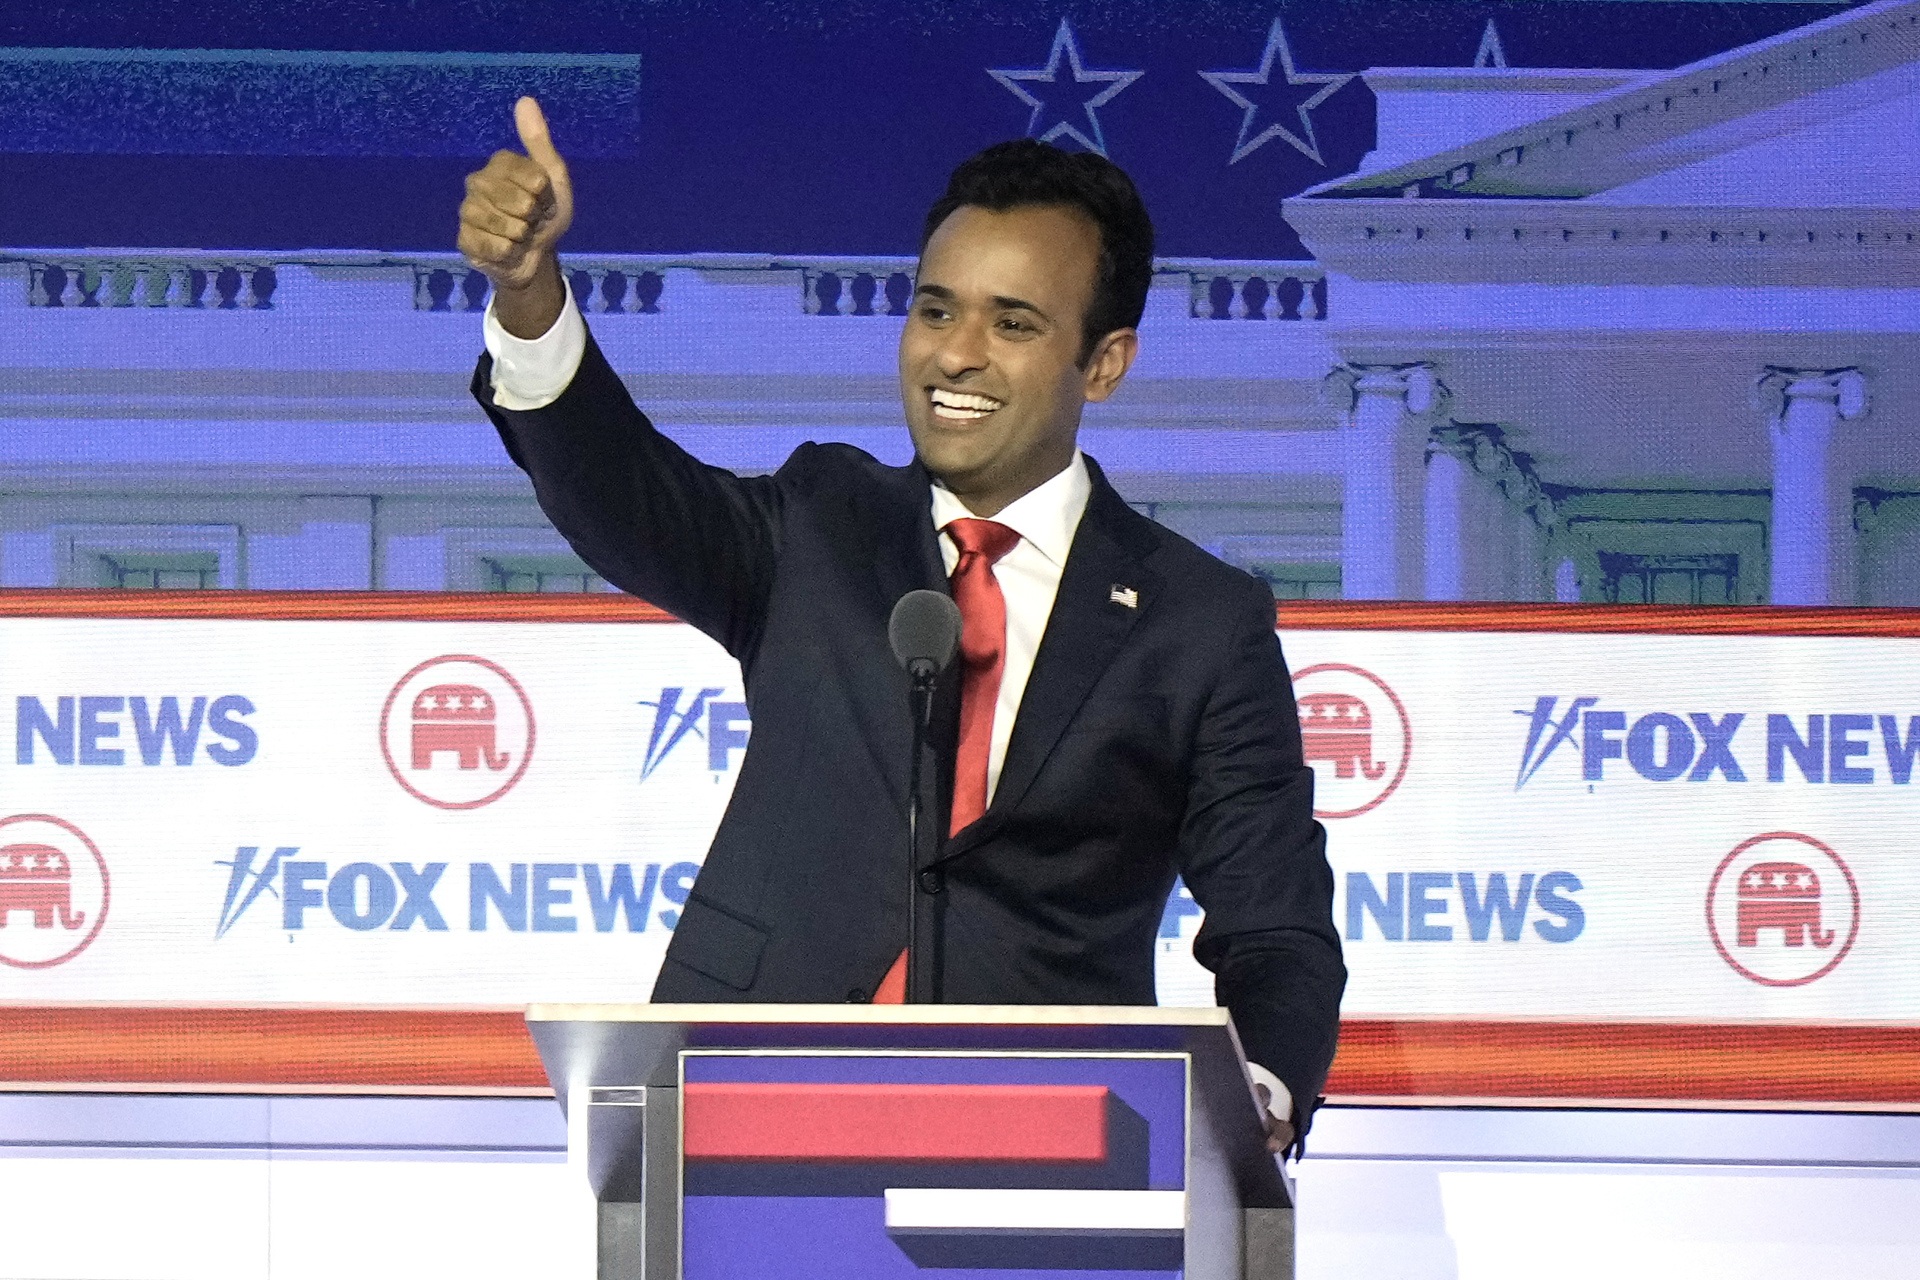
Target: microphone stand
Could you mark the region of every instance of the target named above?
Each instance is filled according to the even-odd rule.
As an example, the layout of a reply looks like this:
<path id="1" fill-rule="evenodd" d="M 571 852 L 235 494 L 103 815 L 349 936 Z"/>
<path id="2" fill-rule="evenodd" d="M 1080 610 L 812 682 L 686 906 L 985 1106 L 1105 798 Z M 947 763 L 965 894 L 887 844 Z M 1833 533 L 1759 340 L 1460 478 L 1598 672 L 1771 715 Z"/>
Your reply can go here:
<path id="1" fill-rule="evenodd" d="M 919 830 L 922 807 L 923 754 L 932 712 L 934 688 L 939 671 L 931 661 L 919 658 L 910 667 L 913 732 L 909 772 L 907 876 L 908 933 L 906 954 L 905 1003 L 916 1003 L 919 960 L 917 943 Z"/>

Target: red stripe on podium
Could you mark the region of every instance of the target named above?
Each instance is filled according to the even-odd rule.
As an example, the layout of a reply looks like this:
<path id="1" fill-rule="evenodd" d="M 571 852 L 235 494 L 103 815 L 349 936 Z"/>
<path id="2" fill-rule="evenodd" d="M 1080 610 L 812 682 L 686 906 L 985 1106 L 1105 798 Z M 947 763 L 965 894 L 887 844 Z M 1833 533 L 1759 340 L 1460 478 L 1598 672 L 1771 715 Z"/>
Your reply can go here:
<path id="1" fill-rule="evenodd" d="M 682 1099 L 684 1155 L 691 1160 L 868 1161 L 1103 1161 L 1107 1156 L 1107 1087 L 1099 1086 L 728 1083 L 687 1083 Z"/>

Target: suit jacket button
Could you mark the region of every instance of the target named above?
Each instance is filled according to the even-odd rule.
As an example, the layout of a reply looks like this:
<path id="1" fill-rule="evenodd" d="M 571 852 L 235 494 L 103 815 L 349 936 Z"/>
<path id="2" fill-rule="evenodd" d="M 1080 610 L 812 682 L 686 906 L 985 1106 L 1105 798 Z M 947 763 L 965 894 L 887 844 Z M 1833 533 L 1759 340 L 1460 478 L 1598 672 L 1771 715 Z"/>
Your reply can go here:
<path id="1" fill-rule="evenodd" d="M 849 990 L 846 999 L 847 1003 L 867 1003 L 869 998 L 867 993 L 864 989 L 856 987 Z"/>
<path id="2" fill-rule="evenodd" d="M 930 895 L 940 893 L 944 887 L 943 878 L 940 872 L 934 869 L 928 869 L 919 872 L 918 883 L 922 891 Z"/>

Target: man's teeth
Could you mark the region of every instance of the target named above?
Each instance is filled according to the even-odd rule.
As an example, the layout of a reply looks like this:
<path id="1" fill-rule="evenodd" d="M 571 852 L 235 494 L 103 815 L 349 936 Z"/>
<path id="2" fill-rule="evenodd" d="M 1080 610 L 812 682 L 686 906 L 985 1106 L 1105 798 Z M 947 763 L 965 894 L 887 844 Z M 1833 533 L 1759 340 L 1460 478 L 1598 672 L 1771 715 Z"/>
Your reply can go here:
<path id="1" fill-rule="evenodd" d="M 935 414 L 944 418 L 963 421 L 981 419 L 1001 407 L 1002 402 L 986 396 L 935 389 L 929 393 Z"/>

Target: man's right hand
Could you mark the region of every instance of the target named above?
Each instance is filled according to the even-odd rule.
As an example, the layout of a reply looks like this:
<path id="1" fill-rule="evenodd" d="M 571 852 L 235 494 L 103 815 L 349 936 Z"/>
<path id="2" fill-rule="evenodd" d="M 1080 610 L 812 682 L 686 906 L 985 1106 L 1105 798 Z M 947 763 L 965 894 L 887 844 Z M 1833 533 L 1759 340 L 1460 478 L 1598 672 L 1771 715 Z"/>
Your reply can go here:
<path id="1" fill-rule="evenodd" d="M 522 96 L 515 105 L 515 124 L 525 154 L 504 150 L 494 153 L 484 168 L 466 177 L 466 197 L 460 207 L 457 246 L 463 256 L 496 285 L 494 316 L 511 335 L 529 340 L 543 335 L 560 315 L 565 300 L 554 248 L 573 218 L 573 199 L 567 168 L 554 146 L 537 100 Z"/>

